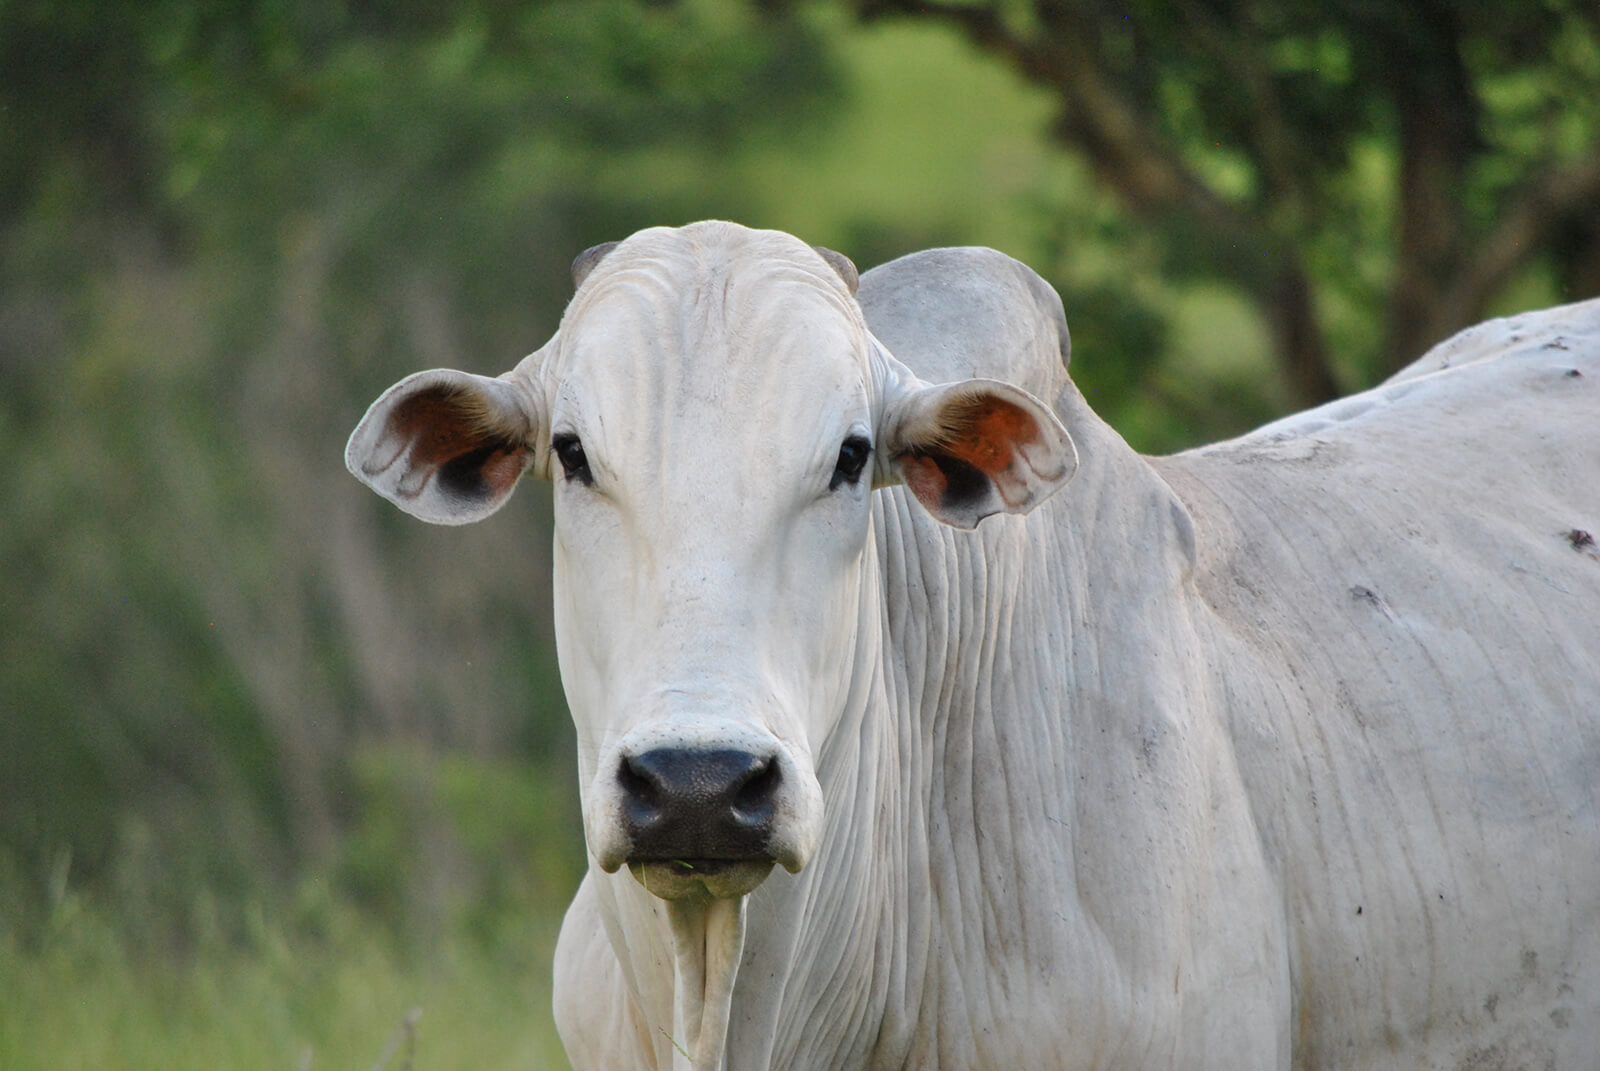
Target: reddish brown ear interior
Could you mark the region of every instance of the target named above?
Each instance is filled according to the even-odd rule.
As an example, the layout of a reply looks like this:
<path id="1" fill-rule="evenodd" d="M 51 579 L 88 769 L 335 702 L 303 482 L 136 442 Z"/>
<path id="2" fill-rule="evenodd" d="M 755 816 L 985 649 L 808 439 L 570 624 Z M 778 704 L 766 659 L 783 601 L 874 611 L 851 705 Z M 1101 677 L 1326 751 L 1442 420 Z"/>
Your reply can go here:
<path id="1" fill-rule="evenodd" d="M 1039 441 L 1038 427 L 1033 417 L 1020 407 L 1003 398 L 985 396 L 960 405 L 949 421 L 948 437 L 940 443 L 941 451 L 970 465 L 993 480 L 1013 465 L 1016 448 Z"/>
<path id="2" fill-rule="evenodd" d="M 909 490 L 933 516 L 947 524 L 970 529 L 987 515 L 999 512 L 1023 513 L 1068 480 L 1077 462 L 1069 438 L 1063 432 L 1058 443 L 1051 435 L 1048 412 L 1037 410 L 1031 397 L 1014 398 L 1003 385 L 960 384 L 931 389 L 936 394 L 893 460 Z"/>
<path id="3" fill-rule="evenodd" d="M 396 405 L 390 417 L 391 430 L 412 445 L 412 462 L 420 465 L 437 466 L 481 446 L 486 434 L 472 417 L 460 391 L 438 386 L 412 395 Z"/>
<path id="4" fill-rule="evenodd" d="M 411 443 L 410 467 L 437 480 L 441 491 L 457 497 L 496 498 L 507 495 L 523 472 L 528 452 L 526 443 L 491 428 L 482 404 L 468 393 L 445 386 L 418 392 L 398 404 L 390 416 L 390 429 L 403 441 Z"/>
<path id="5" fill-rule="evenodd" d="M 952 459 L 923 453 L 910 453 L 901 457 L 899 463 L 902 476 L 908 488 L 924 505 L 929 511 L 938 515 L 961 503 L 980 500 L 988 493 L 988 484 L 974 467 Z"/>

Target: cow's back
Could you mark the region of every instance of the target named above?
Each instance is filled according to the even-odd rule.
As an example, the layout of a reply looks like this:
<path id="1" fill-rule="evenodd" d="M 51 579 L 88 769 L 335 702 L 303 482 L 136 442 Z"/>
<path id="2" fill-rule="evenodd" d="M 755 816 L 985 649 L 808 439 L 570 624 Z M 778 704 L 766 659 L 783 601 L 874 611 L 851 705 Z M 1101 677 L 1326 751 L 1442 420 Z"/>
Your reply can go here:
<path id="1" fill-rule="evenodd" d="M 1291 929 L 1299 1063 L 1305 1066 L 1591 1067 L 1600 1046 L 1600 546 L 1600 300 L 1485 325 L 1446 343 L 1377 389 L 1271 425 L 1244 438 L 1155 463 L 1189 505 L 1199 533 L 1196 590 L 1215 628 L 1219 713 L 1228 719 L 1264 848 L 1279 869 Z"/>

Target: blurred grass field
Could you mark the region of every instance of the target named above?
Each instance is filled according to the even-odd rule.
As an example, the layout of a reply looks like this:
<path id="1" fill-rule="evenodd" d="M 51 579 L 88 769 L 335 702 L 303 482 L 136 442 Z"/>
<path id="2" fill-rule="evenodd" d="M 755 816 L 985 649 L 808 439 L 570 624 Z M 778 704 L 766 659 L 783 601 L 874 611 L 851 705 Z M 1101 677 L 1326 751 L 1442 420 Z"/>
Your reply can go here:
<path id="1" fill-rule="evenodd" d="M 141 949 L 99 907 L 70 893 L 56 906 L 39 940 L 23 943 L 11 932 L 0 936 L 0 1065 L 10 1071 L 301 1071 L 312 1069 L 412 1068 L 416 1071 L 493 1068 L 565 1069 L 567 1065 L 550 1019 L 549 963 L 559 922 L 558 912 L 530 911 L 521 943 L 492 953 L 471 940 L 449 940 L 425 951 L 401 952 L 392 934 L 359 912 L 326 903 L 311 930 L 305 917 L 292 924 L 257 907 L 244 908 L 243 942 L 214 935 L 185 950 Z"/>

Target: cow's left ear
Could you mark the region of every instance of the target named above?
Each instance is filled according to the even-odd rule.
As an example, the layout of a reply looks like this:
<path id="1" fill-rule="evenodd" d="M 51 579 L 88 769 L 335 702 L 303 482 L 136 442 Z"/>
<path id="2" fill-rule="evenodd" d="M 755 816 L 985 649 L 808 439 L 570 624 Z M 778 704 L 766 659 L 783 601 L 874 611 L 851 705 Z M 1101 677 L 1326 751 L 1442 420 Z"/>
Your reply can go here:
<path id="1" fill-rule="evenodd" d="M 1079 460 L 1069 433 L 1048 407 L 1026 391 L 998 381 L 977 379 L 940 385 L 917 383 L 890 402 L 880 437 L 880 455 L 889 470 L 878 475 L 881 482 L 902 482 L 936 519 L 959 528 L 973 528 L 985 517 L 998 512 L 1026 513 L 1072 479 Z"/>
<path id="2" fill-rule="evenodd" d="M 491 515 L 509 498 L 518 480 L 535 460 L 539 435 L 539 406 L 530 393 L 508 377 L 496 379 L 448 369 L 439 369 L 410 375 L 380 396 L 356 428 L 347 445 L 344 461 L 353 475 L 406 512 L 431 523 L 453 525 L 470 523 Z"/>

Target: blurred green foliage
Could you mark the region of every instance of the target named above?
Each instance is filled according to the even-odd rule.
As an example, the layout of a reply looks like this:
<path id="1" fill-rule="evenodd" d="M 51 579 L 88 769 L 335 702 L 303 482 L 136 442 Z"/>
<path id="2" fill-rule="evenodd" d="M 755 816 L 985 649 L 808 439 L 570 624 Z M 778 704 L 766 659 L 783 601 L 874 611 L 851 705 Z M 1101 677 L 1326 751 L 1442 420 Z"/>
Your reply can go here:
<path id="1" fill-rule="evenodd" d="M 1465 0 L 1391 4 L 1344 0 L 1312 4 L 1260 0 L 851 0 L 864 17 L 944 25 L 1016 70 L 1056 102 L 1053 137 L 1082 157 L 1158 251 L 1162 279 L 1223 285 L 1254 305 L 1278 369 L 1296 404 L 1312 404 L 1390 374 L 1441 339 L 1502 308 L 1508 294 L 1571 300 L 1600 291 L 1600 26 L 1600 10 L 1589 0 L 1542 0 L 1512 5 Z"/>
<path id="2" fill-rule="evenodd" d="M 12 508 L 1 553 L 16 577 L 7 606 L 0 842 L 38 866 L 66 845 L 82 878 L 97 879 L 115 867 L 129 814 L 142 814 L 169 849 L 192 841 L 193 884 L 241 883 L 327 855 L 363 782 L 354 763 L 362 739 L 416 734 L 428 743 L 489 754 L 553 752 L 564 739 L 558 686 L 539 642 L 543 580 L 525 568 L 527 605 L 458 607 L 457 616 L 504 614 L 451 640 L 480 653 L 490 673 L 524 673 L 498 723 L 457 734 L 448 710 L 431 717 L 361 660 L 396 657 L 383 647 L 397 587 L 379 575 L 351 581 L 352 561 L 428 541 L 358 501 L 338 470 L 339 442 L 362 404 L 382 385 L 416 365 L 512 359 L 547 334 L 565 300 L 567 259 L 585 244 L 678 212 L 685 192 L 650 180 L 656 155 L 679 157 L 684 174 L 713 168 L 741 136 L 826 112 L 831 84 L 825 52 L 807 25 L 721 3 L 652 7 L 604 0 L 565 3 L 428 5 L 11 3 L 0 9 L 0 221 L 5 227 L 0 322 L 7 386 L 0 436 L 20 460 L 1 480 Z M 329 532 L 331 496 L 359 531 Z M 446 651 L 419 622 L 410 641 L 421 651 Z M 351 617 L 369 621 L 363 641 L 350 639 Z"/>
<path id="3" fill-rule="evenodd" d="M 584 867 L 571 734 L 552 653 L 547 492 L 530 486 L 491 523 L 435 530 L 404 518 L 346 476 L 342 442 L 370 399 L 406 372 L 437 365 L 497 374 L 548 338 L 569 293 L 572 255 L 643 226 L 717 216 L 786 229 L 872 265 L 930 244 L 991 244 L 1031 264 L 1061 289 L 1073 331 L 1073 377 L 1098 410 L 1140 448 L 1159 452 L 1238 432 L 1285 410 L 1295 397 L 1271 319 L 1251 285 L 1260 251 L 1172 204 L 1148 212 L 1073 132 L 1071 94 L 927 5 L 909 20 L 857 22 L 863 4 L 612 0 L 419 2 L 0 0 L 0 452 L 0 570 L 0 1066 L 165 1066 L 163 1037 L 192 1047 L 198 1066 L 244 1066 L 201 1036 L 206 1018 L 283 1067 L 285 1037 L 312 1044 L 320 1067 L 368 1064 L 412 1001 L 427 1004 L 422 1028 L 495 1039 L 422 1066 L 547 1065 L 547 966 L 555 923 Z M 1303 260 L 1339 382 L 1363 386 L 1387 368 L 1385 309 L 1402 268 L 1397 230 L 1406 150 L 1363 22 L 1408 17 L 1355 2 L 1317 9 L 1263 2 L 1179 6 L 1229 31 L 1204 48 L 1152 11 L 1064 3 L 1171 156 L 1243 219 Z M 1466 40 L 1478 116 L 1459 206 L 1483 228 L 1546 166 L 1574 168 L 1597 152 L 1600 36 L 1573 5 L 1548 0 Z M 1540 230 L 1543 243 L 1492 291 L 1496 306 L 1583 296 L 1600 212 Z M 1284 167 L 1307 182 L 1304 203 L 1285 213 L 1258 158 L 1259 87 L 1219 66 L 1211 48 L 1234 47 L 1269 79 L 1295 140 Z M 486 1029 L 473 1004 L 545 1024 L 532 1040 Z M 1002 6 L 1012 29 L 1049 28 L 1019 2 Z M 73 1056 L 37 1047 L 45 1033 L 83 1039 Z M 1487 26 L 1487 6 L 1426 4 Z"/>

